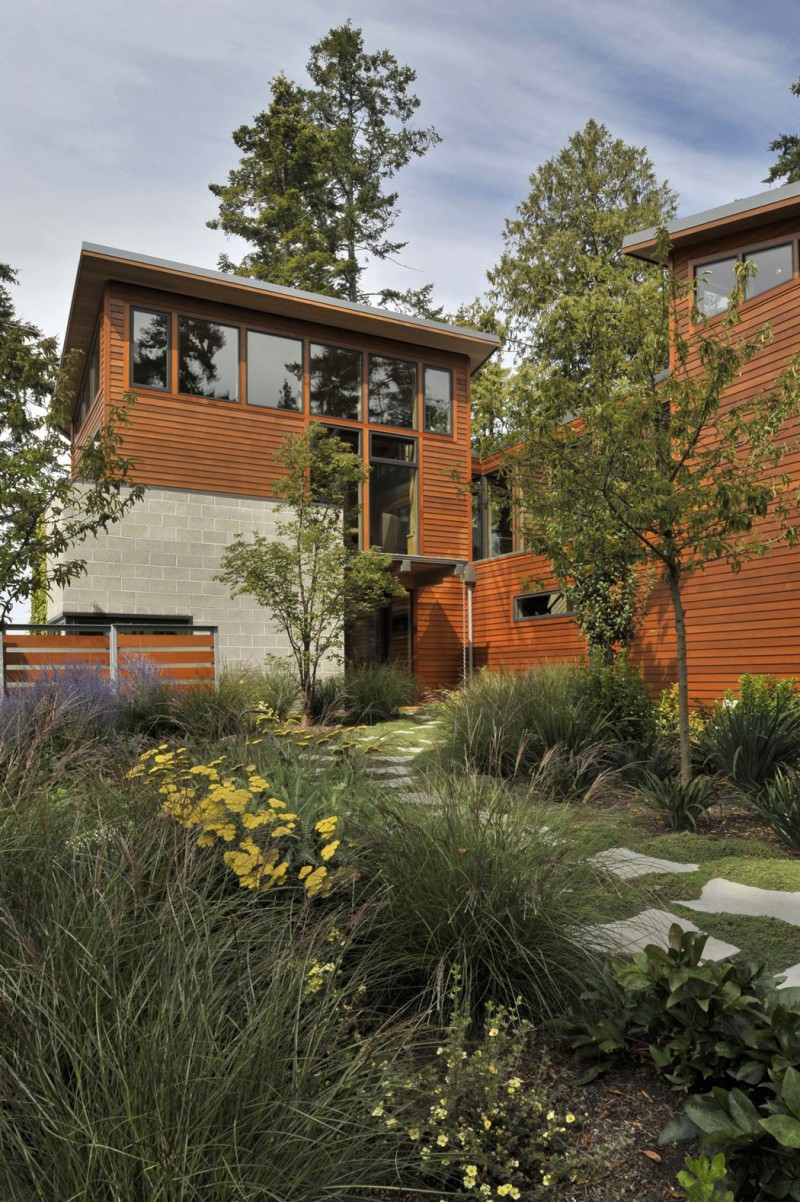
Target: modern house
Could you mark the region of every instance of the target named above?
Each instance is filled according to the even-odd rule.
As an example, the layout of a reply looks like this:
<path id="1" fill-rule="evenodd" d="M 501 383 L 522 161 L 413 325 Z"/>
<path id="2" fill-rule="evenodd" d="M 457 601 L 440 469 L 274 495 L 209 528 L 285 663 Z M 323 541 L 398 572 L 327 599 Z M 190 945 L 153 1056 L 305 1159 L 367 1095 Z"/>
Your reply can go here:
<path id="1" fill-rule="evenodd" d="M 470 434 L 470 376 L 498 347 L 492 335 L 94 245 L 83 246 L 64 346 L 85 352 L 72 428 L 76 447 L 94 434 L 110 407 L 135 394 L 124 446 L 148 492 L 119 525 L 86 544 L 88 572 L 51 600 L 49 620 L 69 624 L 88 620 L 218 626 L 222 659 L 257 661 L 286 649 L 264 610 L 213 581 L 222 549 L 237 532 L 274 531 L 277 472 L 274 458 L 283 438 L 312 422 L 324 423 L 346 440 L 371 469 L 363 497 L 359 539 L 390 551 L 407 592 L 359 630 L 349 649 L 353 656 L 410 664 L 422 690 L 454 685 L 471 664 L 514 668 L 583 656 L 585 645 L 546 564 L 523 550 L 512 505 L 489 486 L 498 462 L 472 463 Z M 800 184 L 776 189 L 671 223 L 672 267 L 684 279 L 698 278 L 698 307 L 711 319 L 724 308 L 742 258 L 758 265 L 740 309 L 742 334 L 770 321 L 775 337 L 743 372 L 728 398 L 730 405 L 768 386 L 800 346 Z M 717 698 L 745 671 L 800 675 L 800 549 L 784 546 L 733 575 L 723 564 L 712 564 L 685 582 L 691 696 Z M 635 654 L 654 689 L 675 680 L 675 654 L 669 598 L 659 587 L 653 593 Z M 624 252 L 647 260 L 657 255 L 655 230 L 627 237 Z M 478 486 L 474 499 L 464 484 L 472 477 Z M 800 481 L 800 462 L 788 462 Z"/>

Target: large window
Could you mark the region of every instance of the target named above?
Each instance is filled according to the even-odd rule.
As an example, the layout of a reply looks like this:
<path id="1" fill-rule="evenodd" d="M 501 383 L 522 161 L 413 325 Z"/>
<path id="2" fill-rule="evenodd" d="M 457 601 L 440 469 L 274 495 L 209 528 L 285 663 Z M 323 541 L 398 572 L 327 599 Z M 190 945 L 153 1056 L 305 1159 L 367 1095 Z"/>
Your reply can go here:
<path id="1" fill-rule="evenodd" d="M 236 401 L 239 397 L 239 333 L 238 328 L 196 318 L 178 317 L 178 361 L 179 391 L 186 394 L 220 400 Z"/>
<path id="2" fill-rule="evenodd" d="M 414 362 L 374 355 L 369 355 L 369 422 L 413 429 L 416 425 L 417 367 Z"/>
<path id="3" fill-rule="evenodd" d="M 755 265 L 758 269 L 755 275 L 747 278 L 745 285 L 745 299 L 751 299 L 790 280 L 793 274 L 793 245 L 789 243 L 744 254 L 744 261 Z"/>
<path id="4" fill-rule="evenodd" d="M 131 310 L 131 383 L 133 387 L 167 390 L 169 386 L 170 318 L 168 313 L 136 309 Z"/>
<path id="5" fill-rule="evenodd" d="M 298 411 L 302 410 L 303 384 L 303 344 L 301 340 L 253 331 L 247 331 L 247 403 L 251 405 Z"/>
<path id="6" fill-rule="evenodd" d="M 567 596 L 559 591 L 546 591 L 514 597 L 514 621 L 523 621 L 541 618 L 569 616 L 572 612 Z"/>
<path id="7" fill-rule="evenodd" d="M 370 545 L 379 547 L 387 552 L 403 556 L 417 554 L 417 473 L 416 440 L 373 433 L 371 442 L 369 493 L 370 503 Z"/>
<path id="8" fill-rule="evenodd" d="M 312 414 L 351 420 L 359 420 L 361 411 L 362 368 L 362 355 L 360 351 L 313 343 L 310 347 L 310 410 Z"/>
<path id="9" fill-rule="evenodd" d="M 361 491 L 358 484 L 354 484 L 347 489 L 344 501 L 343 526 L 346 545 L 358 550 L 361 540 Z M 330 435 L 338 438 L 362 463 L 361 442 L 361 431 L 357 429 L 342 427 L 321 423 L 322 428 Z"/>
<path id="10" fill-rule="evenodd" d="M 473 484 L 473 559 L 489 558 L 510 553 L 514 550 L 513 527 L 513 507 L 510 487 L 507 481 L 494 473 L 481 478 Z"/>
<path id="11" fill-rule="evenodd" d="M 446 434 L 452 434 L 452 374 L 450 370 L 428 367 L 424 367 L 424 430 Z"/>
<path id="12" fill-rule="evenodd" d="M 737 283 L 736 267 L 738 260 L 735 256 L 698 266 L 695 270 L 696 288 L 696 304 L 699 311 L 704 317 L 712 317 L 724 311 L 727 307 L 730 294 L 736 290 Z"/>

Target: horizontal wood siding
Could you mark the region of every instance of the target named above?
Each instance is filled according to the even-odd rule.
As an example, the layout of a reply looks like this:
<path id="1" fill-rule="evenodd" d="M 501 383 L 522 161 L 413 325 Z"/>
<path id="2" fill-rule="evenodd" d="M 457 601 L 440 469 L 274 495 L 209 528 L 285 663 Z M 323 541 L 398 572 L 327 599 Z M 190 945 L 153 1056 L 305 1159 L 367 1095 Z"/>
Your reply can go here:
<path id="1" fill-rule="evenodd" d="M 347 337 L 322 325 L 288 319 L 187 298 L 185 305 L 173 295 L 111 284 L 108 297 L 111 377 L 109 404 L 117 403 L 130 388 L 129 307 L 132 303 L 254 329 L 418 361 L 421 388 L 423 364 L 452 369 L 454 382 L 454 435 L 450 437 L 420 431 L 402 431 L 365 422 L 329 421 L 362 431 L 362 445 L 368 454 L 368 432 L 378 429 L 397 434 L 411 434 L 419 440 L 421 541 L 422 554 L 464 556 L 469 545 L 469 507 L 442 470 L 458 469 L 463 480 L 469 476 L 468 364 L 464 357 L 372 337 Z M 124 442 L 125 453 L 135 459 L 134 479 L 149 485 L 267 498 L 272 497 L 281 471 L 273 461 L 286 435 L 300 432 L 312 419 L 306 414 L 188 396 L 138 388 Z"/>
<path id="2" fill-rule="evenodd" d="M 16 632 L 1 632 L 4 672 L 0 690 L 10 691 L 27 688 L 64 670 L 86 668 L 108 679 L 110 675 L 110 635 L 106 632 L 95 634 L 70 634 L 55 629 L 52 633 Z M 154 632 L 147 635 L 118 634 L 117 670 L 120 681 L 129 680 L 144 670 L 155 670 L 161 679 L 174 685 L 213 684 L 215 679 L 215 646 L 213 632 L 198 630 L 195 634 L 177 635 Z"/>
<path id="3" fill-rule="evenodd" d="M 464 610 L 463 586 L 459 578 L 451 576 L 439 583 L 422 587 L 414 592 L 414 671 L 419 691 L 423 694 L 443 688 L 453 688 L 460 682 L 463 672 L 463 648 Z"/>

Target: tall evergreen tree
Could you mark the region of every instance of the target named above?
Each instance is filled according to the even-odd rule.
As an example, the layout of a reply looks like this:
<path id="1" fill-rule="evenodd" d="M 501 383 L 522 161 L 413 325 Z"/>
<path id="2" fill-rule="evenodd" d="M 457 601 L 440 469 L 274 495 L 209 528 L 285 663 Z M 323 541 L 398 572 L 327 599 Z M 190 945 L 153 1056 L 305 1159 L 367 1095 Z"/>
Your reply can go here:
<path id="1" fill-rule="evenodd" d="M 792 134 L 783 134 L 769 144 L 769 150 L 778 155 L 767 176 L 763 182 L 788 184 L 800 181 L 800 135 Z M 794 96 L 800 96 L 800 78 L 789 87 Z"/>
<path id="2" fill-rule="evenodd" d="M 390 236 L 397 217 L 398 193 L 384 187 L 399 170 L 441 140 L 433 128 L 417 129 L 411 123 L 421 101 L 410 89 L 417 75 L 386 50 L 366 53 L 361 30 L 346 22 L 312 46 L 307 67 L 311 87 L 300 87 L 281 74 L 273 81 L 270 105 L 251 125 L 238 128 L 232 136 L 242 155 L 239 166 L 229 173 L 227 184 L 209 185 L 220 204 L 219 215 L 207 225 L 245 239 L 255 248 L 236 264 L 223 255 L 220 268 L 355 301 L 369 300 L 361 281 L 369 259 L 385 260 L 400 253 L 406 244 Z M 385 289 L 380 300 L 430 312 L 429 286 L 404 293 Z"/>

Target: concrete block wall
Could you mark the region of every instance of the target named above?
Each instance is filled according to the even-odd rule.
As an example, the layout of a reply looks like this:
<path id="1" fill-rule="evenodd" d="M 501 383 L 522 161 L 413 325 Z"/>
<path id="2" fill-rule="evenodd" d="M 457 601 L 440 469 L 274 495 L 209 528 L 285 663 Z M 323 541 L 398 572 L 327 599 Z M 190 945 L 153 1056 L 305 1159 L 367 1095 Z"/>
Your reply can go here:
<path id="1" fill-rule="evenodd" d="M 62 589 L 54 589 L 48 608 L 48 621 L 69 613 L 94 614 L 100 621 L 107 614 L 191 616 L 196 625 L 218 625 L 221 662 L 261 664 L 267 654 L 286 656 L 290 654 L 288 640 L 274 625 L 268 612 L 246 596 L 231 600 L 227 586 L 212 579 L 219 569 L 222 550 L 241 532 L 246 538 L 255 531 L 269 538 L 276 536 L 275 501 L 180 490 L 147 488 L 143 499 L 133 506 L 122 520 L 71 551 L 71 556 L 86 560 L 87 572 Z"/>

